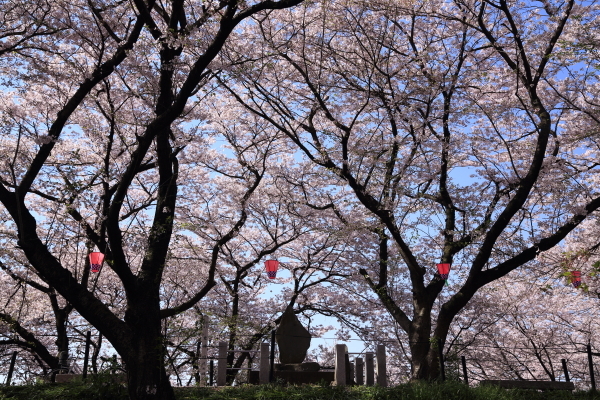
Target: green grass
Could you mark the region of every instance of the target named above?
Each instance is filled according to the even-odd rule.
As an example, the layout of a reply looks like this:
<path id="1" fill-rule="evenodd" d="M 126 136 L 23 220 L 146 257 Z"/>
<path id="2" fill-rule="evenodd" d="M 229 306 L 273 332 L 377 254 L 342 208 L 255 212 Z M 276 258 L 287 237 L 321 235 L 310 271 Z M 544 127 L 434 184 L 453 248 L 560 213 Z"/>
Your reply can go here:
<path id="1" fill-rule="evenodd" d="M 568 392 L 540 392 L 520 390 L 506 390 L 494 387 L 483 387 L 469 388 L 461 383 L 448 383 L 440 384 L 416 383 L 402 385 L 392 388 L 368 387 L 358 387 L 346 388 L 311 386 L 276 386 L 272 385 L 236 387 L 225 388 L 218 390 L 194 388 L 181 388 L 176 391 L 179 400 L 209 399 L 214 400 L 535 400 L 600 399 L 600 393 L 593 396 L 586 392 L 579 392 L 572 394 Z"/>
<path id="2" fill-rule="evenodd" d="M 103 400 L 110 399 L 118 400 L 122 399 L 124 400 L 128 399 L 127 390 L 123 385 L 116 384 L 110 380 L 110 377 L 101 375 L 91 376 L 87 382 L 77 381 L 69 383 L 42 383 L 29 385 L 15 386 L 8 387 L 4 386 L 0 387 L 0 400 L 10 399 L 21 400 L 48 400 L 52 399 L 61 400 Z"/>
<path id="3" fill-rule="evenodd" d="M 443 384 L 427 383 L 414 383 L 402 385 L 392 388 L 368 387 L 353 387 L 345 388 L 322 386 L 290 386 L 272 385 L 217 388 L 174 388 L 178 400 L 194 400 L 198 399 L 219 400 L 539 400 L 595 399 L 600 400 L 600 393 L 580 392 L 572 393 L 559 391 L 553 392 L 540 392 L 520 390 L 506 390 L 494 387 L 481 387 L 469 388 L 459 383 L 448 382 Z M 121 385 L 115 384 L 101 378 L 96 378 L 87 382 L 77 382 L 65 384 L 45 384 L 4 387 L 0 387 L 0 400 L 16 399 L 31 400 L 43 399 L 70 400 L 100 400 L 109 399 L 113 400 L 127 399 L 127 390 Z"/>

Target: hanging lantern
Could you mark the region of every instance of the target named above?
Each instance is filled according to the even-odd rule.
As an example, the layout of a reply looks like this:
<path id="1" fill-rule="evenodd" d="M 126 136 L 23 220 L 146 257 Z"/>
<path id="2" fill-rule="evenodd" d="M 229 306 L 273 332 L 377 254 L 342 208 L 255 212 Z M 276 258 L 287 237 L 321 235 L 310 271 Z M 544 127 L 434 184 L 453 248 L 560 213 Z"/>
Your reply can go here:
<path id="1" fill-rule="evenodd" d="M 437 263 L 437 268 L 438 272 L 442 279 L 444 279 L 447 286 L 447 281 L 449 274 L 451 266 L 451 264 L 447 263 L 439 263 L 438 265 Z"/>
<path id="2" fill-rule="evenodd" d="M 104 260 L 104 254 L 100 252 L 93 252 L 89 254 L 90 266 L 91 271 L 96 273 L 100 271 L 102 264 Z"/>
<path id="3" fill-rule="evenodd" d="M 571 282 L 574 288 L 578 288 L 581 284 L 581 271 L 573 271 L 572 270 L 570 280 L 571 278 Z"/>
<path id="4" fill-rule="evenodd" d="M 266 271 L 269 278 L 269 279 L 273 279 L 277 276 L 276 275 L 278 269 L 279 263 L 277 260 L 266 260 L 265 263 Z"/>

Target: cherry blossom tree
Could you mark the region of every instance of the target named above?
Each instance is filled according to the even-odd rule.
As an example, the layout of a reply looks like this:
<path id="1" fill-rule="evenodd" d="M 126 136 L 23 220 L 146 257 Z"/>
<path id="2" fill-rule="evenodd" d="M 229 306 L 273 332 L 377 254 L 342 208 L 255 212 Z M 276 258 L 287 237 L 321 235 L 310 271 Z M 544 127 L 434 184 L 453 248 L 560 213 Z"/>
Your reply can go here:
<path id="1" fill-rule="evenodd" d="M 72 306 L 63 302 L 52 288 L 44 286 L 39 280 L 29 276 L 34 274 L 28 268 L 21 269 L 21 273 L 1 262 L 0 266 L 13 280 L 12 285 L 8 282 L 2 282 L 7 294 L 3 309 L 0 314 L 5 338 L 1 343 L 5 347 L 16 347 L 27 350 L 32 356 L 35 363 L 42 371 L 41 375 L 45 376 L 59 367 L 59 352 L 69 352 L 68 320 L 72 310 Z M 48 304 L 51 308 L 51 312 L 47 313 Z M 48 314 L 52 315 L 49 319 Z"/>
<path id="2" fill-rule="evenodd" d="M 112 2 L 56 3 L 50 28 L 34 18 L 39 27 L 29 27 L 24 39 L 37 39 L 41 34 L 56 31 L 48 40 L 57 50 L 28 47 L 23 42 L 7 40 L 16 60 L 3 64 L 2 118 L 4 123 L 0 200 L 16 233 L 16 245 L 39 275 L 109 340 L 124 361 L 127 368 L 129 394 L 132 399 L 173 399 L 173 393 L 164 369 L 164 348 L 161 321 L 193 307 L 215 284 L 215 273 L 220 249 L 235 236 L 247 219 L 245 205 L 260 183 L 266 166 L 247 161 L 242 154 L 237 154 L 238 171 L 228 178 L 235 183 L 213 185 L 208 174 L 195 171 L 192 163 L 179 163 L 187 147 L 203 146 L 197 125 L 185 125 L 185 121 L 201 121 L 204 117 L 195 111 L 207 93 L 203 88 L 214 72 L 224 67 L 214 60 L 233 31 L 251 23 L 248 18 L 263 11 L 294 6 L 302 0 L 247 2 L 172 2 L 159 4 L 140 0 L 132 3 Z M 211 191 L 231 188 L 222 195 L 238 205 L 235 214 L 220 217 L 223 238 L 212 244 L 202 284 L 188 287 L 189 296 L 182 302 L 161 310 L 161 286 L 178 213 L 178 185 L 189 180 L 206 185 L 201 192 L 209 202 Z M 53 223 L 40 213 L 57 205 L 64 207 L 58 212 L 68 215 L 81 226 L 87 237 L 106 257 L 111 276 L 120 286 L 125 301 L 123 313 L 112 310 L 57 257 L 55 244 L 39 235 Z M 11 80 L 7 79 L 7 65 L 12 65 Z"/>
<path id="3" fill-rule="evenodd" d="M 53 43 L 55 38 L 64 27 L 58 20 L 59 18 L 56 12 L 62 5 L 44 1 L 33 1 L 25 3 L 12 1 L 5 1 L 0 6 L 0 19 L 2 30 L 0 37 L 0 65 L 7 65 L 19 58 L 11 56 L 11 52 L 28 57 L 33 56 L 36 52 L 49 50 L 54 48 Z M 11 74 L 4 74 L 3 79 L 9 79 Z"/>
<path id="4" fill-rule="evenodd" d="M 426 2 L 408 6 L 395 3 L 331 2 L 326 8 L 314 2 L 274 18 L 261 20 L 252 34 L 262 38 L 264 45 L 254 47 L 252 53 L 233 45 L 224 54 L 238 66 L 220 79 L 226 89 L 248 111 L 264 118 L 296 145 L 299 156 L 336 182 L 324 190 L 351 192 L 353 204 L 368 212 L 361 225 L 368 225 L 379 250 L 378 260 L 358 270 L 407 337 L 414 380 L 438 376 L 437 350 L 431 345 L 433 339 L 445 342 L 454 319 L 482 288 L 534 260 L 539 253 L 552 249 L 600 206 L 597 186 L 597 149 L 580 138 L 574 125 L 566 122 L 573 116 L 547 82 L 561 77 L 561 65 L 553 60 L 560 39 L 573 21 L 573 12 L 595 12 L 570 2 L 524 7 L 519 2 L 458 2 L 450 3 Z M 453 263 L 453 293 L 443 297 L 444 282 L 435 270 L 435 262 Z M 344 212 L 343 202 L 328 202 L 326 197 L 311 198 L 309 202 L 319 208 L 339 208 L 340 219 L 354 225 L 352 212 Z M 398 294 L 390 290 L 390 276 L 400 274 L 405 290 Z M 391 269 L 390 252 L 397 253 L 403 268 Z"/>
<path id="5" fill-rule="evenodd" d="M 37 378 L 49 379 L 59 369 L 60 353 L 69 355 L 71 366 L 77 371 L 76 359 L 83 357 L 83 344 L 85 340 L 86 332 L 91 329 L 90 325 L 75 312 L 72 305 L 61 296 L 38 275 L 18 249 L 11 249 L 15 239 L 11 232 L 1 232 L 9 237 L 0 236 L 3 246 L 0 264 L 4 277 L 2 284 L 3 299 L 0 317 L 4 338 L 0 343 L 7 349 L 7 356 L 15 349 L 26 350 L 19 353 L 19 380 L 30 382 Z M 90 274 L 88 254 L 90 250 L 81 234 L 81 230 L 65 215 L 67 224 L 59 223 L 54 213 L 53 229 L 45 234 L 47 238 L 54 237 L 47 242 L 58 245 L 56 252 L 59 260 L 73 272 L 74 276 L 82 285 L 86 285 L 110 307 L 114 310 L 119 309 L 122 303 L 105 292 L 105 285 L 98 285 L 97 274 Z M 94 337 L 91 342 L 92 347 L 91 370 L 98 372 L 97 361 L 101 351 L 102 339 L 101 333 L 98 338 Z"/>
<path id="6" fill-rule="evenodd" d="M 166 366 L 178 350 L 197 363 L 198 351 L 183 351 L 200 317 L 210 311 L 221 318 L 229 347 L 253 348 L 277 321 L 276 311 L 268 310 L 261 264 L 268 255 L 280 255 L 292 286 L 275 298 L 278 312 L 290 306 L 310 318 L 313 312 L 335 316 L 366 339 L 396 340 L 397 367 L 416 379 L 434 378 L 438 375 L 437 339 L 451 347 L 459 326 L 484 293 L 509 274 L 535 267 L 535 259 L 550 253 L 581 224 L 598 214 L 597 75 L 577 69 L 576 64 L 594 66 L 594 57 L 572 51 L 595 39 L 585 21 L 595 21 L 598 9 L 571 1 L 528 6 L 503 0 L 438 2 L 352 1 L 308 2 L 297 0 L 170 2 L 54 2 L 4 3 L 0 9 L 0 86 L 0 211 L 4 217 L 2 264 L 19 280 L 13 260 L 36 276 L 32 281 L 62 298 L 59 309 L 74 310 L 104 335 L 125 362 L 131 399 L 173 399 Z M 65 248 L 103 251 L 108 263 L 91 281 L 83 259 Z M 536 341 L 514 325 L 524 316 L 507 306 L 505 322 L 530 343 Z M 434 269 L 437 261 L 453 265 L 448 287 Z M 246 352 L 228 361 L 238 367 L 249 359 Z"/>
<path id="7" fill-rule="evenodd" d="M 344 268 L 345 239 L 330 230 L 322 229 L 327 223 L 321 213 L 298 202 L 290 195 L 289 172 L 285 166 L 273 166 L 270 171 L 271 175 L 256 192 L 248 203 L 248 221 L 240 230 L 238 235 L 222 247 L 219 257 L 220 261 L 216 274 L 220 283 L 195 306 L 192 315 L 182 314 L 173 321 L 172 328 L 167 335 L 171 341 L 172 359 L 181 359 L 178 365 L 185 366 L 179 373 L 191 377 L 197 374 L 198 345 L 199 330 L 197 326 L 198 314 L 209 315 L 211 333 L 210 338 L 212 344 L 222 341 L 228 342 L 229 352 L 227 362 L 231 367 L 228 371 L 228 382 L 244 382 L 246 374 L 240 376 L 238 368 L 258 362 L 254 353 L 240 350 L 258 350 L 260 342 L 268 339 L 271 331 L 276 328 L 285 309 L 293 309 L 301 319 L 308 320 L 308 327 L 313 334 L 318 335 L 323 332 L 324 328 L 309 321 L 315 311 L 311 307 L 312 302 L 327 292 L 331 297 L 336 290 L 323 288 L 323 283 L 331 284 L 348 275 Z M 267 278 L 264 268 L 264 260 L 274 258 L 281 260 L 278 278 L 273 280 Z M 203 235 L 209 231 L 193 227 L 205 223 L 190 214 L 187 228 Z M 286 154 L 272 154 L 272 157 L 286 164 Z"/>
<path id="8" fill-rule="evenodd" d="M 566 359 L 571 379 L 579 383 L 581 388 L 588 388 L 589 375 L 586 345 L 590 342 L 595 349 L 598 345 L 593 332 L 597 330 L 598 310 L 597 298 L 581 297 L 581 291 L 573 287 L 570 282 L 558 274 L 554 264 L 537 260 L 532 266 L 512 273 L 483 288 L 458 316 L 449 336 L 447 353 L 465 356 L 471 380 L 490 379 L 504 379 L 565 380 L 561 360 Z M 458 356 L 455 363 L 458 368 Z"/>

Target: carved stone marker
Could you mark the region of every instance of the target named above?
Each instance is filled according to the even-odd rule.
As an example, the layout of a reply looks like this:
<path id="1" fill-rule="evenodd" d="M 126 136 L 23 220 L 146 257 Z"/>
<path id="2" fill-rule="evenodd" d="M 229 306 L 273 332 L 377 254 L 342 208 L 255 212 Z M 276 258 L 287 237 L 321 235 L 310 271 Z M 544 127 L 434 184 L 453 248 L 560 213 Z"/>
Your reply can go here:
<path id="1" fill-rule="evenodd" d="M 276 340 L 278 345 L 280 362 L 284 364 L 299 364 L 303 362 L 306 356 L 307 350 L 310 348 L 311 336 L 307 329 L 303 327 L 291 308 L 290 310 L 285 310 L 280 323 L 276 331 Z"/>

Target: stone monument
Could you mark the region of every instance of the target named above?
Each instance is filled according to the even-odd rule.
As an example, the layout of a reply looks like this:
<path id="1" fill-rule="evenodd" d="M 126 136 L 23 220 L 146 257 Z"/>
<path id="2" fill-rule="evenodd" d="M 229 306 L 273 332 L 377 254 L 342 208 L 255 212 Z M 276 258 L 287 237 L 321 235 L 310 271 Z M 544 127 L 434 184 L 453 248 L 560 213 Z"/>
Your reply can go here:
<path id="1" fill-rule="evenodd" d="M 312 362 L 308 363 L 303 363 L 311 341 L 311 336 L 307 329 L 302 325 L 291 308 L 289 308 L 283 314 L 276 332 L 276 340 L 278 345 L 280 364 L 276 365 L 276 369 L 281 370 L 304 371 L 319 371 L 319 364 Z"/>
<path id="2" fill-rule="evenodd" d="M 274 365 L 274 378 L 278 381 L 282 381 L 291 384 L 314 384 L 322 382 L 332 382 L 334 379 L 334 372 L 329 370 L 325 371 L 320 370 L 319 364 L 315 362 L 304 362 L 308 350 L 310 346 L 311 336 L 307 329 L 303 327 L 290 306 L 283 314 L 278 327 L 275 332 L 275 337 L 279 350 L 279 355 L 280 363 Z M 259 383 L 259 375 L 258 371 L 250 371 L 249 379 L 251 383 Z"/>

